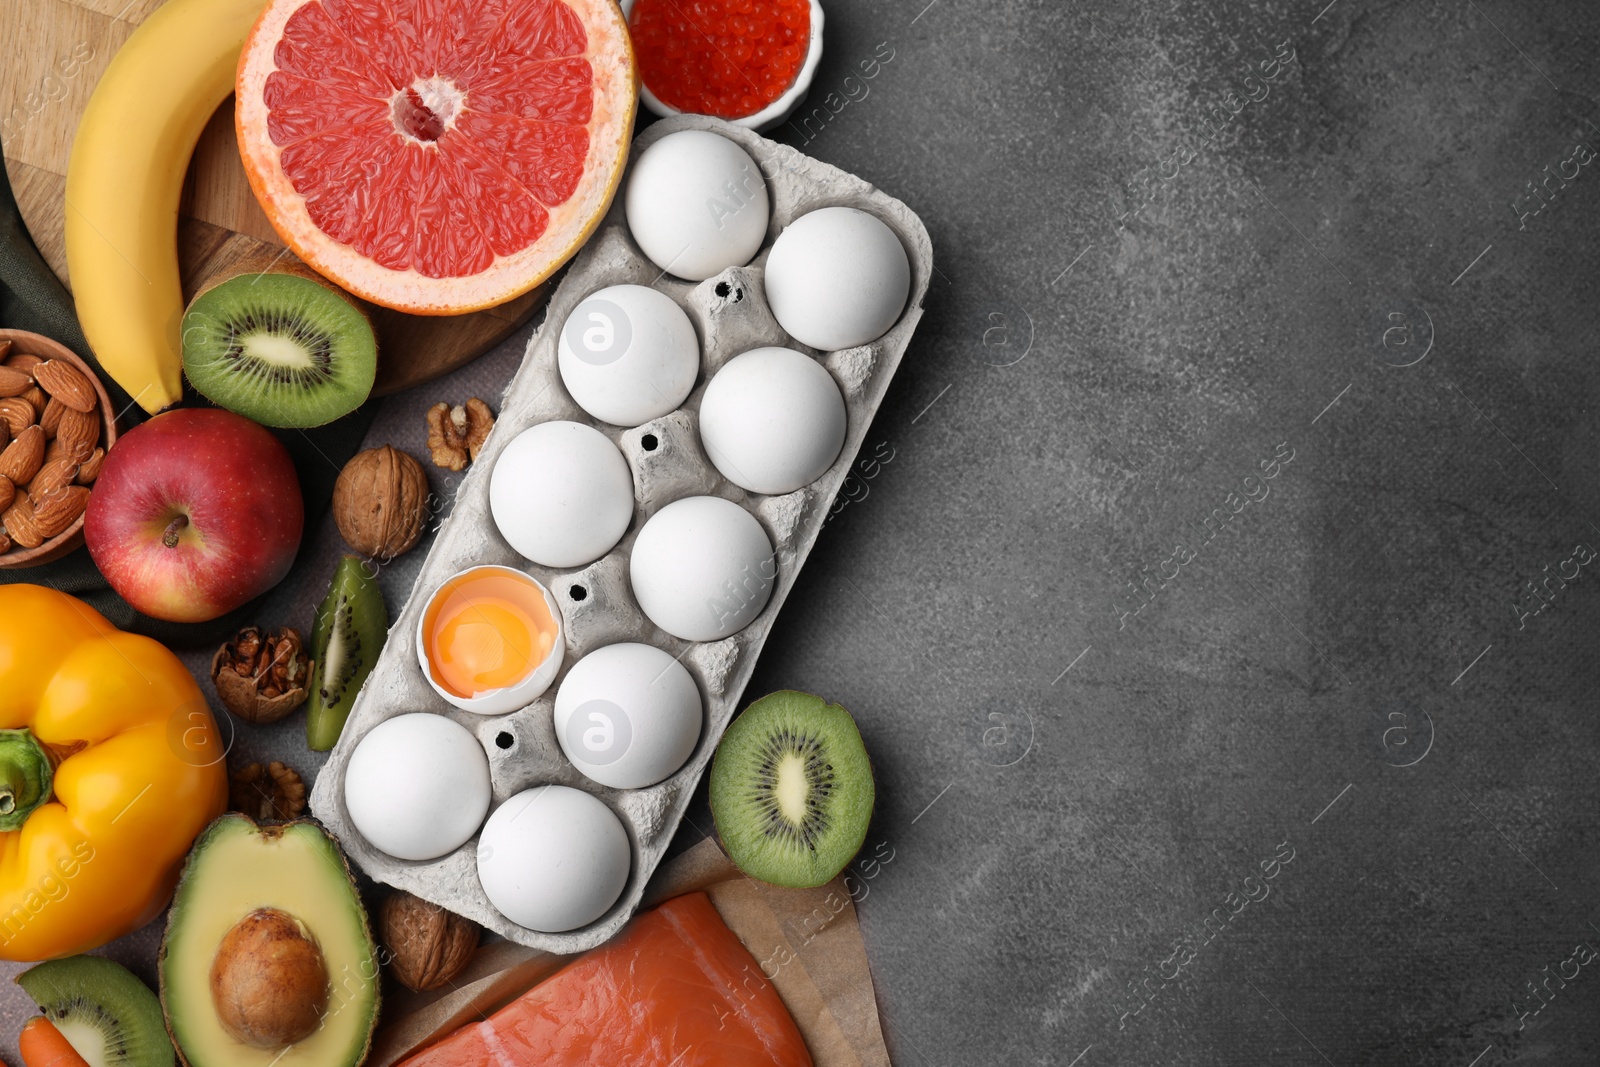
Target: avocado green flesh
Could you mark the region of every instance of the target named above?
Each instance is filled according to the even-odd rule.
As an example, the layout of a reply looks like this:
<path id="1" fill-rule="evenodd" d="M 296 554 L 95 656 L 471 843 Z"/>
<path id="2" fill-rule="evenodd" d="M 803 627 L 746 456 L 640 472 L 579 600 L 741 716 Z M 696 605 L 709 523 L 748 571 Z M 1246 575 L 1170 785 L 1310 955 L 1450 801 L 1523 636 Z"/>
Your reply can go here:
<path id="1" fill-rule="evenodd" d="M 161 957 L 162 1001 L 172 1033 L 189 1067 L 355 1067 L 366 1055 L 378 1009 L 378 962 L 366 916 L 341 854 L 324 832 L 309 821 L 262 829 L 241 816 L 223 816 L 196 842 L 173 902 Z M 257 908 L 276 908 L 301 921 L 323 952 L 331 985 L 328 1010 L 316 1032 L 285 1050 L 263 1050 L 238 1043 L 220 1024 L 210 992 L 210 971 L 218 945 L 235 924 Z"/>
<path id="2" fill-rule="evenodd" d="M 854 720 L 844 708 L 808 694 L 785 690 L 762 698 L 745 710 L 728 729 L 717 749 L 710 775 L 710 801 L 718 833 L 731 859 L 747 874 L 773 884 L 796 888 L 819 886 L 835 878 L 858 853 L 865 839 L 875 800 L 875 785 L 869 759 Z"/>
<path id="3" fill-rule="evenodd" d="M 172 1067 L 176 1059 L 162 1020 L 160 1004 L 154 993 L 122 966 L 102 957 L 79 956 L 42 963 L 20 974 L 16 980 L 90 1067 Z"/>

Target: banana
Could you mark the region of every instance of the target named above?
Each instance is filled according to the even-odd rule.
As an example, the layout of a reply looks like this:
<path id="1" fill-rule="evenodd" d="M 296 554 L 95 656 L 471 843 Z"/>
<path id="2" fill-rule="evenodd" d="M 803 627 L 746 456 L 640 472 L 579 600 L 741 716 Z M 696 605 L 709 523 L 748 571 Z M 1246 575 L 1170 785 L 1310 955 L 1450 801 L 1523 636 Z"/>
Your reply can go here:
<path id="1" fill-rule="evenodd" d="M 154 413 L 179 401 L 182 390 L 180 324 L 184 308 L 177 253 L 177 213 L 187 168 L 200 135 L 212 115 L 234 89 L 236 71 L 244 42 L 266 0 L 169 0 L 131 34 L 98 82 L 79 124 L 68 167 L 65 202 L 65 236 L 69 277 L 84 333 L 103 369 L 148 412 Z"/>

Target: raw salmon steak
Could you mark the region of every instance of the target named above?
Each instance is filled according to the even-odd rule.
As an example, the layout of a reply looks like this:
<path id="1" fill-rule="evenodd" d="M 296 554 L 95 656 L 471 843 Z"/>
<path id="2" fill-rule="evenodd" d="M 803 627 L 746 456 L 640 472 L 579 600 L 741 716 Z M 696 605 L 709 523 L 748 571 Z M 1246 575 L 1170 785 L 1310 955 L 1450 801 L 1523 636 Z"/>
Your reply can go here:
<path id="1" fill-rule="evenodd" d="M 485 1021 L 459 1029 L 439 1043 L 404 1061 L 400 1067 L 777 1067 L 811 1067 L 812 1061 L 797 1027 L 753 957 L 721 919 L 703 892 L 680 897 L 637 917 L 620 938 L 583 956 Z"/>

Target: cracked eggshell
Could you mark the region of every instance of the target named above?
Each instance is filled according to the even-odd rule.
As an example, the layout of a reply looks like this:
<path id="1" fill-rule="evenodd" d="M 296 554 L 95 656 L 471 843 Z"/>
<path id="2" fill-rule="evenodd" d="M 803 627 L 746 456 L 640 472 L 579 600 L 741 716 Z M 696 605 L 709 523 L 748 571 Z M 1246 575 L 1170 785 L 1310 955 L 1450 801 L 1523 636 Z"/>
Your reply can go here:
<path id="1" fill-rule="evenodd" d="M 418 661 L 427 682 L 438 695 L 456 707 L 480 715 L 500 715 L 525 707 L 544 693 L 555 679 L 562 665 L 566 646 L 564 617 L 556 599 L 545 585 L 523 572 L 509 567 L 490 565 L 463 571 L 435 588 L 417 621 L 415 644 Z M 537 587 L 557 628 L 552 648 L 543 661 L 525 678 L 511 686 L 485 691 L 469 697 L 460 696 L 439 683 L 427 652 L 428 629 L 434 603 L 446 592 L 446 587 L 457 578 L 474 571 L 498 571 Z"/>

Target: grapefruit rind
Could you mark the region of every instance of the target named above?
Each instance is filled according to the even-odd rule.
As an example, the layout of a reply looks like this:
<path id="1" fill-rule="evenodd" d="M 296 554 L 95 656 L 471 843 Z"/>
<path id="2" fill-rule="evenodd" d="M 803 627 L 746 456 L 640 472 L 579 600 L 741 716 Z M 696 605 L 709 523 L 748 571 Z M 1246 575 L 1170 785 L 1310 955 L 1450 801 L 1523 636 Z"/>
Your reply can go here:
<path id="1" fill-rule="evenodd" d="M 253 191 L 278 236 L 302 261 L 355 295 L 381 306 L 417 315 L 457 315 L 493 307 L 521 296 L 550 277 L 585 244 L 605 215 L 620 184 L 627 161 L 638 97 L 637 69 L 625 18 L 612 0 L 562 0 L 575 11 L 588 33 L 588 47 L 582 55 L 592 67 L 594 96 L 583 176 L 573 194 L 560 205 L 546 205 L 549 222 L 540 238 L 510 256 L 496 256 L 488 269 L 469 276 L 434 278 L 412 268 L 400 272 L 381 265 L 359 251 L 330 237 L 311 218 L 304 195 L 297 191 L 279 161 L 283 151 L 267 133 L 266 79 L 277 69 L 275 51 L 290 18 L 312 0 L 270 0 L 244 45 L 238 70 L 235 125 L 244 168 Z"/>

